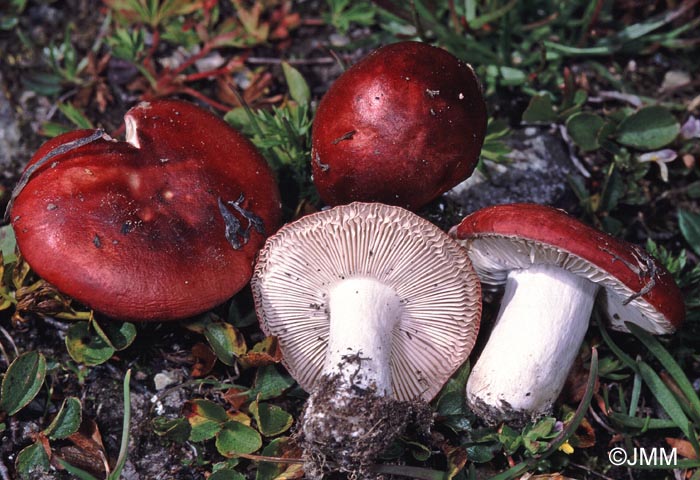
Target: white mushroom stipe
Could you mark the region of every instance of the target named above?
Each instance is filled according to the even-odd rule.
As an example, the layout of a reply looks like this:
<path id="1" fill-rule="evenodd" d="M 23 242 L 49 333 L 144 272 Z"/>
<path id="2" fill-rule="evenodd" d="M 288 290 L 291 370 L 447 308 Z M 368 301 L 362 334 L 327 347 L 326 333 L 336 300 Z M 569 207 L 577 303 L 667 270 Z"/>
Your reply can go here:
<path id="1" fill-rule="evenodd" d="M 333 446 L 335 460 L 342 471 L 351 471 L 357 468 L 358 446 L 371 439 L 371 448 L 362 447 L 362 454 L 375 449 L 370 458 L 383 451 L 402 430 L 413 413 L 426 419 L 419 423 L 429 425 L 428 403 L 399 401 L 393 398 L 391 368 L 392 338 L 403 314 L 401 301 L 395 290 L 379 281 L 365 277 L 351 277 L 340 281 L 329 289 L 329 338 L 325 364 L 321 378 L 306 404 L 301 428 L 305 445 Z M 320 472 L 310 472 L 310 478 L 318 478 L 324 475 Z M 304 468 L 314 469 L 313 461 Z M 307 454 L 315 449 L 306 448 Z"/>
<path id="2" fill-rule="evenodd" d="M 539 265 L 522 270 L 513 270 L 508 275 L 504 295 L 495 325 L 488 341 L 470 375 L 467 385 L 467 399 L 471 408 L 489 424 L 505 420 L 521 423 L 550 412 L 553 403 L 561 391 L 585 335 L 598 288 L 597 284 L 555 266 Z"/>
<path id="3" fill-rule="evenodd" d="M 352 386 L 364 389 L 374 386 L 378 395 L 391 395 L 391 379 L 390 362 L 393 331 L 401 316 L 401 301 L 394 290 L 378 281 L 368 278 L 350 278 L 341 281 L 329 291 L 330 320 L 329 341 L 324 374 L 329 375 L 339 374 L 348 387 Z M 356 356 L 358 360 L 357 364 L 347 361 L 348 356 Z"/>

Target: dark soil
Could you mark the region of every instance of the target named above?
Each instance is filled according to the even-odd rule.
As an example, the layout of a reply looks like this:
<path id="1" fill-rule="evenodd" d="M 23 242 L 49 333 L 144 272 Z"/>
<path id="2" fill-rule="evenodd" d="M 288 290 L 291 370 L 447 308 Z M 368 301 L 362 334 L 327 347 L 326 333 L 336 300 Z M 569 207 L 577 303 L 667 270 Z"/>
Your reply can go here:
<path id="1" fill-rule="evenodd" d="M 319 480 L 334 472 L 345 473 L 351 478 L 366 479 L 376 478 L 376 474 L 369 469 L 386 449 L 410 426 L 426 437 L 432 424 L 432 414 L 430 406 L 424 401 L 400 401 L 378 394 L 375 387 L 363 388 L 348 383 L 339 377 L 325 375 L 317 384 L 316 388 L 307 401 L 300 423 L 298 443 L 304 451 L 304 471 L 309 478 Z M 354 361 L 348 357 L 348 364 Z"/>

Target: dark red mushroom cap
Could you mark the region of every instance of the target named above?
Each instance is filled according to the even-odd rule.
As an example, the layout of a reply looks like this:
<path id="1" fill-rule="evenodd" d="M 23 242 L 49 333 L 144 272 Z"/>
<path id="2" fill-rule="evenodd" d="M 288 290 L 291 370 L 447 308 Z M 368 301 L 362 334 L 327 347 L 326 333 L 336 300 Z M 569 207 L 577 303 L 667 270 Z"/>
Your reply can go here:
<path id="1" fill-rule="evenodd" d="M 400 42 L 380 48 L 353 66 L 337 79 L 320 102 L 315 118 L 312 137 L 312 165 L 314 181 L 322 199 L 333 206 L 354 201 L 379 202 L 416 209 L 426 204 L 468 177 L 476 166 L 485 134 L 487 120 L 486 109 L 479 83 L 471 67 L 444 50 L 418 42 Z"/>
<path id="2" fill-rule="evenodd" d="M 534 204 L 509 204 L 484 208 L 468 216 L 450 231 L 450 235 L 459 240 L 468 248 L 473 264 L 482 281 L 487 284 L 498 285 L 504 283 L 509 270 L 527 268 L 536 264 L 557 265 L 602 286 L 598 299 L 609 317 L 612 327 L 618 330 L 628 331 L 624 322 L 630 321 L 656 334 L 671 333 L 683 322 L 685 311 L 683 295 L 670 274 L 658 261 L 644 250 L 630 243 L 622 241 L 582 223 L 561 210 Z"/>
<path id="3" fill-rule="evenodd" d="M 108 316 L 128 320 L 162 320 L 183 318 L 208 310 L 232 296 L 250 280 L 254 258 L 265 237 L 276 230 L 280 219 L 280 198 L 271 170 L 252 144 L 216 116 L 192 104 L 173 100 L 144 101 L 126 114 L 127 143 L 103 137 L 56 155 L 36 170 L 14 200 L 10 216 L 21 252 L 36 273 L 65 293 Z M 45 143 L 29 162 L 28 169 L 47 155 L 95 132 L 84 130 L 64 134 Z M 224 222 L 223 213 L 230 219 L 228 228 Z"/>

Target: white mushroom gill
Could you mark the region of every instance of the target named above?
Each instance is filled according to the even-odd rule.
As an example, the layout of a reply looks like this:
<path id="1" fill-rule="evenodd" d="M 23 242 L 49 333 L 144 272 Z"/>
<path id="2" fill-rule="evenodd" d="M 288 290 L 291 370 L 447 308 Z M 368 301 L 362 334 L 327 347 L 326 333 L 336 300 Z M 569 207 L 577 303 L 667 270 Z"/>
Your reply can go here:
<path id="1" fill-rule="evenodd" d="M 467 386 L 467 399 L 472 409 L 492 424 L 505 419 L 522 422 L 549 412 L 553 403 L 560 393 L 585 335 L 598 289 L 598 285 L 582 277 L 555 266 L 537 265 L 526 269 L 511 271 L 508 275 L 504 295 L 495 325 L 487 343 L 472 371 Z"/>
<path id="2" fill-rule="evenodd" d="M 400 320 L 402 307 L 400 299 L 393 289 L 374 279 L 360 277 L 342 280 L 330 290 L 329 297 L 330 318 L 329 341 L 324 372 L 328 376 L 339 374 L 344 384 L 365 389 L 375 386 L 378 395 L 391 395 L 391 377 L 390 362 L 393 330 Z M 347 362 L 348 357 L 357 357 L 357 362 Z"/>

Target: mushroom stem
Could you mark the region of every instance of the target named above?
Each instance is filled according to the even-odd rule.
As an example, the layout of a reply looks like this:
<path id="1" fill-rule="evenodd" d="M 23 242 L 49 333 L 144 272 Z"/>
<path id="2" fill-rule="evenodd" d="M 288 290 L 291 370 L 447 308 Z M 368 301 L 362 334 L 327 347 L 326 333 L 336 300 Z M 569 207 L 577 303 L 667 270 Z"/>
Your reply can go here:
<path id="1" fill-rule="evenodd" d="M 392 344 L 392 333 L 401 316 L 402 304 L 395 291 L 381 282 L 365 277 L 356 277 L 342 280 L 330 289 L 328 301 L 330 324 L 328 346 L 322 377 L 318 380 L 307 402 L 301 427 L 306 463 L 304 469 L 309 478 L 323 478 L 326 458 L 332 458 L 338 471 L 351 472 L 354 477 L 365 477 L 361 472 L 403 431 L 411 416 L 420 411 L 420 402 L 415 403 L 396 400 L 392 394 L 390 363 Z"/>
<path id="2" fill-rule="evenodd" d="M 329 376 L 338 374 L 345 385 L 367 389 L 374 386 L 379 396 L 390 396 L 392 392 L 391 384 L 390 359 L 392 343 L 392 332 L 400 317 L 402 307 L 399 297 L 393 289 L 376 280 L 360 277 L 341 280 L 329 293 L 330 324 L 329 335 L 329 343 L 324 373 Z"/>
<path id="3" fill-rule="evenodd" d="M 467 384 L 467 399 L 471 408 L 488 423 L 498 423 L 504 419 L 523 424 L 532 418 L 548 413 L 562 389 L 586 332 L 598 288 L 597 284 L 565 270 L 551 265 L 540 265 L 521 270 L 513 270 L 508 274 L 504 295 L 495 325 L 484 349 L 474 367 Z"/>

